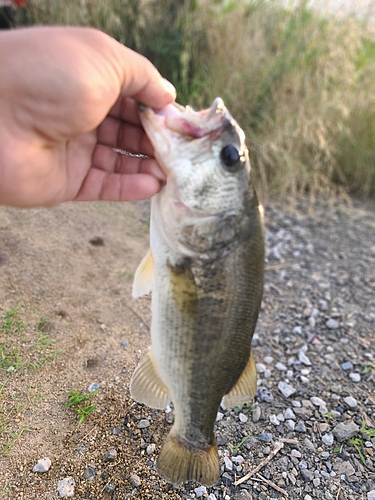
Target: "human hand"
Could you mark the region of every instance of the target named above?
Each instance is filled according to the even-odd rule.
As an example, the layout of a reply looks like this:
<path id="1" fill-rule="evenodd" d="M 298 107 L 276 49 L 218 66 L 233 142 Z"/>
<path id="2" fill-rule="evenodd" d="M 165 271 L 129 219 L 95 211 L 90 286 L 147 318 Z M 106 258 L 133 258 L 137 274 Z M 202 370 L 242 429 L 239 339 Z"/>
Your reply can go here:
<path id="1" fill-rule="evenodd" d="M 165 177 L 154 158 L 144 159 L 124 156 L 112 151 L 114 147 L 153 157 L 153 149 L 140 124 L 137 107 L 137 101 L 155 108 L 162 108 L 175 99 L 174 87 L 164 80 L 148 60 L 101 32 L 90 28 L 41 27 L 15 30 L 0 33 L 0 204 L 22 207 L 51 206 L 67 201 L 111 200 L 123 201 L 147 198 L 158 192 Z"/>

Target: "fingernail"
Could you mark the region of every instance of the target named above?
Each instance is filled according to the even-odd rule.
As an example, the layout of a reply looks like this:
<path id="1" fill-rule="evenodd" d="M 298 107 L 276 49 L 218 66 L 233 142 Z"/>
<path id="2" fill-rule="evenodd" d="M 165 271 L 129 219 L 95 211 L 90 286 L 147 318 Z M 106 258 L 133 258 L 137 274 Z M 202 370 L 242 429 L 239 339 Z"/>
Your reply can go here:
<path id="1" fill-rule="evenodd" d="M 177 94 L 177 93 L 175 88 L 172 83 L 168 81 L 169 80 L 163 78 L 162 82 L 165 89 L 168 93 L 174 96 L 175 99 Z"/>

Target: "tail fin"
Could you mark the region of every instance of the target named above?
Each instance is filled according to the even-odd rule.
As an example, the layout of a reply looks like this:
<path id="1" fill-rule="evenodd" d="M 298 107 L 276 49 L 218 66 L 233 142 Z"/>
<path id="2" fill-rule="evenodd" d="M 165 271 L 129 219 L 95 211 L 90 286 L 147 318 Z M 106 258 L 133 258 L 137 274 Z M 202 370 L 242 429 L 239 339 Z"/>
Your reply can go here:
<path id="1" fill-rule="evenodd" d="M 190 449 L 181 442 L 173 428 L 167 437 L 158 459 L 157 466 L 159 473 L 168 481 L 176 485 L 191 480 L 196 481 L 206 486 L 211 486 L 217 483 L 220 476 L 220 466 L 216 441 L 212 436 L 212 444 L 205 448 L 198 450 Z"/>

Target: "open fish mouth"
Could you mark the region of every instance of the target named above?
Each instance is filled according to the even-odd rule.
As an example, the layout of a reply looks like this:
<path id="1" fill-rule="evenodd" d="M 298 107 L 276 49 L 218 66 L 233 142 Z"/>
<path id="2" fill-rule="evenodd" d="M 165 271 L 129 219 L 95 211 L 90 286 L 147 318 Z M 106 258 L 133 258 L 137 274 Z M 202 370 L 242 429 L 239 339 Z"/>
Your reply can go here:
<path id="1" fill-rule="evenodd" d="M 140 104 L 140 109 L 141 115 L 145 114 L 146 120 L 151 118 L 151 114 L 155 115 L 154 122 L 158 120 L 158 125 L 183 136 L 187 139 L 189 138 L 194 139 L 203 137 L 209 135 L 222 128 L 225 121 L 231 118 L 221 98 L 216 98 L 210 107 L 204 110 L 196 111 L 190 106 L 185 107 L 177 103 L 171 104 L 159 110 L 152 110 Z"/>

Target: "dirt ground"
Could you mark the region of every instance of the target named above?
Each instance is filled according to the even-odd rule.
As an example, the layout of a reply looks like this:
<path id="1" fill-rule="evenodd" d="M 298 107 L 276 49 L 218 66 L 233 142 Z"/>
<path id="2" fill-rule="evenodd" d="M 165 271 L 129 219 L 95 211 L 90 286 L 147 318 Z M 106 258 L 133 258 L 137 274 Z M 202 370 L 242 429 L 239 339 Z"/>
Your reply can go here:
<path id="1" fill-rule="evenodd" d="M 105 203 L 70 204 L 52 209 L 17 210 L 0 206 L 0 499 L 49 500 L 60 498 L 56 489 L 59 481 L 69 476 L 75 479 L 75 499 L 122 499 L 129 498 L 172 499 L 187 498 L 186 490 L 174 488 L 159 478 L 154 468 L 154 461 L 170 426 L 171 416 L 163 411 L 153 411 L 131 401 L 128 389 L 130 377 L 138 361 L 149 346 L 150 298 L 131 299 L 131 287 L 135 269 L 148 248 L 149 202 L 141 202 L 133 204 Z M 353 221 L 353 232 L 362 219 L 368 224 L 357 235 L 356 245 L 361 248 L 361 238 L 374 238 L 374 205 L 345 208 L 342 220 Z M 89 401 L 98 406 L 80 425 L 74 408 L 66 406 L 69 391 L 86 393 L 93 382 L 101 388 Z M 228 490 L 227 498 L 285 498 L 266 484 L 264 496 L 236 496 Z M 39 458 L 49 457 L 53 465 L 47 474 L 31 471 Z M 268 294 L 283 295 L 282 287 L 268 275 Z M 277 310 L 269 305 L 269 320 L 262 319 L 265 328 L 271 333 L 277 325 L 277 318 L 273 321 L 271 311 Z M 324 249 L 325 259 L 330 231 L 329 226 L 316 243 Z M 271 352 L 261 343 L 255 349 L 256 358 Z M 309 228 L 317 219 L 317 226 L 327 224 L 322 215 L 308 220 Z M 339 251 L 335 245 L 345 237 L 332 237 L 332 255 Z M 113 446 L 117 452 L 115 459 L 109 461 L 105 454 Z M 144 429 L 137 428 L 141 419 L 148 419 L 150 426 Z M 305 498 L 302 485 L 299 491 L 288 498 Z M 285 258 L 274 264 L 275 273 L 285 264 Z M 284 269 L 288 271 L 298 257 L 292 257 Z M 361 496 L 340 496 L 341 486 L 337 498 L 366 498 Z M 298 288 L 293 291 L 297 305 L 299 300 Z M 374 270 L 368 269 L 363 272 L 369 277 Z M 148 444 L 156 444 L 155 452 L 150 448 Z M 375 242 L 368 244 L 375 251 Z M 211 498 L 226 498 L 224 494 Z M 370 352 L 373 344 L 370 338 Z"/>

